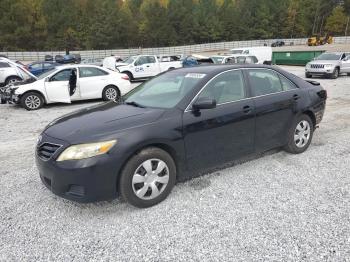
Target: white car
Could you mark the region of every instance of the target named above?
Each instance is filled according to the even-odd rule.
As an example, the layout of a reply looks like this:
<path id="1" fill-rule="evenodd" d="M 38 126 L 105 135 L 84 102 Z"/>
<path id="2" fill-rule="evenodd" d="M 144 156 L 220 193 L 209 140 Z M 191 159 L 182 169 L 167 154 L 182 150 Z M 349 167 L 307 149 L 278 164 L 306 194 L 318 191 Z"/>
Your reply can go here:
<path id="1" fill-rule="evenodd" d="M 57 103 L 70 103 L 73 101 L 93 99 L 116 100 L 121 96 L 129 92 L 132 88 L 129 79 L 127 75 L 116 72 L 96 66 L 88 65 L 65 65 L 40 75 L 37 81 L 26 84 L 17 83 L 8 87 L 0 93 L 1 101 L 11 103 L 19 104 L 28 110 L 35 110 L 41 108 L 44 104 Z"/>
<path id="2" fill-rule="evenodd" d="M 232 49 L 230 50 L 233 55 L 239 55 L 241 54 L 246 55 L 250 55 L 255 56 L 258 60 L 258 64 L 271 64 L 272 60 L 272 48 L 267 46 L 261 46 L 259 47 L 250 47 L 238 48 Z"/>
<path id="3" fill-rule="evenodd" d="M 143 79 L 155 76 L 161 73 L 169 70 L 178 68 L 182 67 L 181 55 L 163 55 L 159 56 L 149 55 L 140 55 L 138 56 L 134 56 L 130 57 L 125 61 L 119 64 L 116 64 L 116 67 L 119 72 L 127 74 L 131 80 L 136 79 Z"/>
<path id="4" fill-rule="evenodd" d="M 37 78 L 33 75 L 20 64 L 14 62 L 6 58 L 4 58 L 0 57 L 0 86 L 4 86 L 20 81 L 26 80 L 30 78 L 36 79 Z"/>
<path id="5" fill-rule="evenodd" d="M 241 54 L 237 55 L 238 54 L 234 55 L 220 55 L 212 56 L 211 58 L 214 62 L 216 64 L 256 64 L 258 63 L 258 59 L 253 55 L 245 55 Z"/>

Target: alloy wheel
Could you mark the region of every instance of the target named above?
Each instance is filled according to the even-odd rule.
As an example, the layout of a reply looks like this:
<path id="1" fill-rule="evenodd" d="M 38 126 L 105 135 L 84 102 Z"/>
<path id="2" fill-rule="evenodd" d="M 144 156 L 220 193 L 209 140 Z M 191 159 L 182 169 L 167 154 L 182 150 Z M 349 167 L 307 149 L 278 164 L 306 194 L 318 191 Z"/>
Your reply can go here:
<path id="1" fill-rule="evenodd" d="M 304 121 L 299 122 L 297 126 L 296 127 L 294 134 L 294 139 L 295 145 L 299 148 L 303 148 L 308 142 L 310 138 L 311 134 L 311 130 L 310 125 L 308 121 L 302 120 Z"/>
<path id="2" fill-rule="evenodd" d="M 108 100 L 111 100 L 115 101 L 118 95 L 116 90 L 113 88 L 109 88 L 105 91 L 105 95 Z"/>
<path id="3" fill-rule="evenodd" d="M 169 181 L 169 169 L 165 162 L 159 159 L 150 159 L 143 162 L 136 170 L 132 178 L 132 186 L 134 194 L 139 198 L 145 200 L 150 200 L 155 198 L 159 196 L 166 188 Z"/>
<path id="4" fill-rule="evenodd" d="M 41 101 L 39 97 L 34 95 L 32 95 L 28 96 L 25 100 L 25 104 L 28 108 L 32 109 L 36 109 L 40 107 Z"/>

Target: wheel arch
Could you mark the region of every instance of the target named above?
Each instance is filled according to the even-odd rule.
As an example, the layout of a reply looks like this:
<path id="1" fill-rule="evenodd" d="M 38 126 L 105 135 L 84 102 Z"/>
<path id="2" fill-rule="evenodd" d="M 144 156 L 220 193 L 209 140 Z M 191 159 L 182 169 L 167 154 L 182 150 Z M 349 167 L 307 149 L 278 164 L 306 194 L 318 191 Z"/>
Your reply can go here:
<path id="1" fill-rule="evenodd" d="M 9 78 L 13 77 L 23 80 L 20 76 L 16 75 L 9 75 L 11 76 L 7 76 L 4 83 L 6 83 L 7 82 Z"/>
<path id="2" fill-rule="evenodd" d="M 172 146 L 167 143 L 163 142 L 152 142 L 147 144 L 143 144 L 133 149 L 130 154 L 128 154 L 126 158 L 124 160 L 119 172 L 122 172 L 125 166 L 132 157 L 136 155 L 143 150 L 154 147 L 158 148 L 163 150 L 171 156 L 175 164 L 176 170 L 176 178 L 178 178 L 178 172 L 180 169 L 180 159 L 178 155 L 177 157 L 176 151 Z M 117 186 L 119 186 L 120 176 L 121 175 L 118 175 L 117 182 Z"/>
<path id="3" fill-rule="evenodd" d="M 134 76 L 132 72 L 128 70 L 125 70 L 119 73 L 130 75 L 128 74 L 130 74 L 132 79 L 129 80 L 135 79 L 134 78 Z"/>
<path id="4" fill-rule="evenodd" d="M 22 95 L 21 93 L 20 98 L 21 98 L 28 93 L 35 93 L 39 95 L 43 98 L 44 102 L 44 104 L 47 104 L 47 101 L 45 96 L 41 91 L 35 90 L 27 90 L 29 91 L 25 91 Z"/>
<path id="5" fill-rule="evenodd" d="M 307 110 L 302 113 L 310 117 L 312 121 L 314 129 L 316 126 L 316 117 L 313 111 L 309 110 Z"/>

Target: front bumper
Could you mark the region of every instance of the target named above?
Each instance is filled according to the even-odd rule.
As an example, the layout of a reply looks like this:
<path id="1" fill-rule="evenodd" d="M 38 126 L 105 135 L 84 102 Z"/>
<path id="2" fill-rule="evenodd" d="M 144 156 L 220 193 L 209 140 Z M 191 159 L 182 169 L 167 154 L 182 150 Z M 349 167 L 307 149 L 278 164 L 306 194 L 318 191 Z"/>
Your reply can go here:
<path id="1" fill-rule="evenodd" d="M 44 134 L 43 133 L 40 145 L 46 142 L 62 145 L 52 156 L 49 160 L 45 160 L 40 157 L 38 153 L 38 145 L 36 149 L 36 162 L 43 184 L 55 194 L 61 197 L 78 202 L 90 202 L 113 199 L 117 197 L 117 181 L 119 172 L 121 168 L 120 162 L 116 159 L 114 155 L 107 154 L 82 160 L 57 162 L 56 158 L 70 145 L 64 141 L 52 138 Z"/>
<path id="2" fill-rule="evenodd" d="M 334 72 L 334 68 L 306 68 L 305 71 L 305 73 L 312 75 L 318 75 L 323 76 L 332 74 Z"/>
<path id="3" fill-rule="evenodd" d="M 2 87 L 4 88 L 0 88 L 0 99 L 1 103 L 18 104 L 20 100 L 20 98 L 19 96 L 15 94 L 15 90 L 12 89 L 7 87 Z"/>

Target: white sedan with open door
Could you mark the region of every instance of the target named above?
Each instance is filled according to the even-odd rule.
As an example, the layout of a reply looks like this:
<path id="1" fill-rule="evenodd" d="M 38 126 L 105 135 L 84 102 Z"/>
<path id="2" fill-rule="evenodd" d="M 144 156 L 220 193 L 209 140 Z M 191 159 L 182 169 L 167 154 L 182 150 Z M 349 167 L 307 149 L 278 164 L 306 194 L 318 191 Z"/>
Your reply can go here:
<path id="1" fill-rule="evenodd" d="M 4 88 L 0 93 L 2 102 L 14 103 L 19 104 L 28 110 L 35 110 L 41 108 L 44 104 L 57 103 L 70 103 L 73 101 L 93 99 L 113 100 L 115 101 L 132 89 L 128 76 L 114 71 L 96 66 L 88 65 L 66 65 L 45 73 L 41 75 L 36 81 L 20 82 Z"/>

